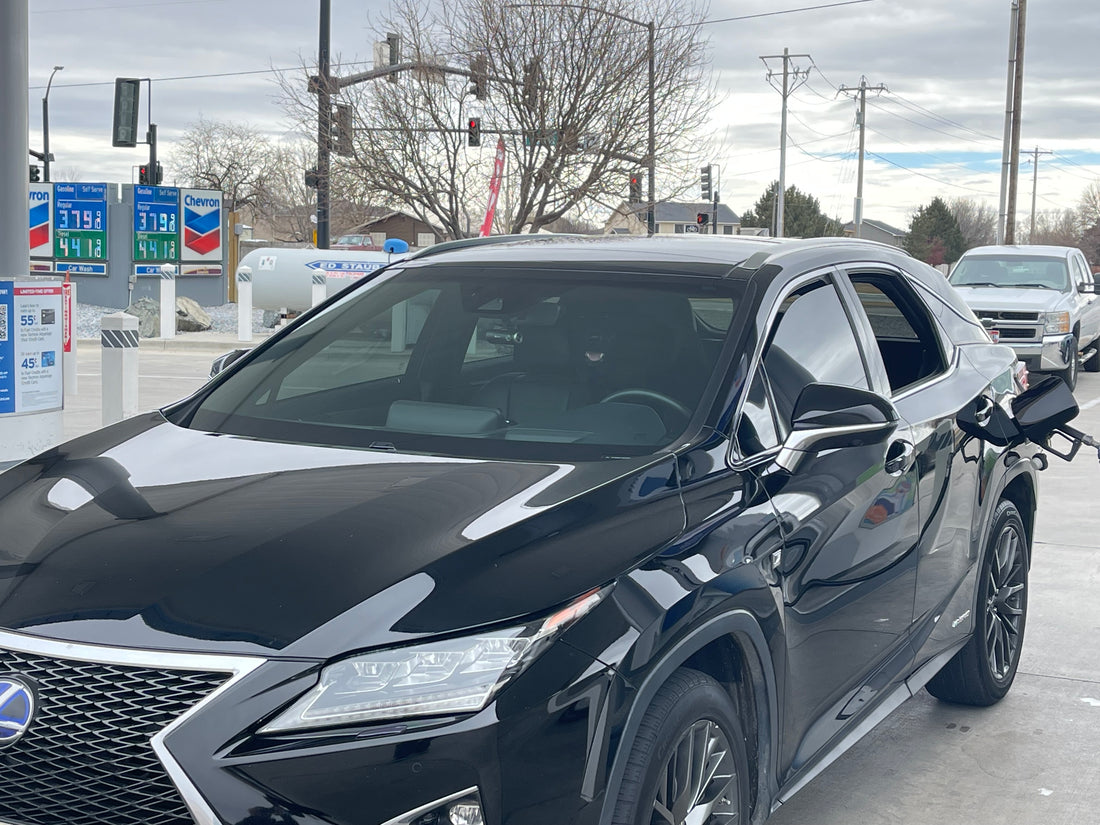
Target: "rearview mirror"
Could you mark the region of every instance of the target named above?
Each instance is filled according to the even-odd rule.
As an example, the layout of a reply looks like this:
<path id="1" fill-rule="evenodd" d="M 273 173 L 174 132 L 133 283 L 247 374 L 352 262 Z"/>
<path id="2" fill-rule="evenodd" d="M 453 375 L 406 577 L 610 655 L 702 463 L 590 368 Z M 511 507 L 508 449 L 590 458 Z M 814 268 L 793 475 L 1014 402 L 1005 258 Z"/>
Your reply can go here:
<path id="1" fill-rule="evenodd" d="M 806 386 L 797 399 L 792 417 L 791 431 L 785 440 L 775 463 L 792 473 L 803 457 L 812 452 L 861 446 L 883 442 L 897 428 L 898 416 L 890 402 L 873 392 L 849 387 L 814 383 Z"/>

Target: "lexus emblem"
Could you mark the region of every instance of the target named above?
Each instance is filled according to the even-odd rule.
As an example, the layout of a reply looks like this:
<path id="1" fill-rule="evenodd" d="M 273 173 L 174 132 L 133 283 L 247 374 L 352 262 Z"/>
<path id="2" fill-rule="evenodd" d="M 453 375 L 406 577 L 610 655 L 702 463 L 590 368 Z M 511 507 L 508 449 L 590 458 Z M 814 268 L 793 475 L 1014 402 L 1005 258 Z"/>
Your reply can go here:
<path id="1" fill-rule="evenodd" d="M 0 748 L 13 744 L 21 738 L 29 727 L 35 713 L 35 695 L 30 685 L 17 677 L 4 675 L 0 677 Z"/>

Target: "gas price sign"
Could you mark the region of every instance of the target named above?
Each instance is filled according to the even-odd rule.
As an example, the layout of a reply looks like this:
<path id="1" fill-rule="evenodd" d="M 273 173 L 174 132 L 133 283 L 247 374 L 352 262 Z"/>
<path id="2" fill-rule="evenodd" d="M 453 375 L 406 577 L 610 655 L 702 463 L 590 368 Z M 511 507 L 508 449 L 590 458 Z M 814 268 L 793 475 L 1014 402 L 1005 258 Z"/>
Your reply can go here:
<path id="1" fill-rule="evenodd" d="M 158 261 L 173 261 L 178 259 L 180 243 L 179 218 L 179 189 L 174 187 L 144 186 L 134 186 L 134 249 L 133 260 L 137 262 Z"/>
<path id="2" fill-rule="evenodd" d="M 107 260 L 107 185 L 103 183 L 56 183 L 54 198 L 54 256 L 59 259 L 88 260 Z"/>

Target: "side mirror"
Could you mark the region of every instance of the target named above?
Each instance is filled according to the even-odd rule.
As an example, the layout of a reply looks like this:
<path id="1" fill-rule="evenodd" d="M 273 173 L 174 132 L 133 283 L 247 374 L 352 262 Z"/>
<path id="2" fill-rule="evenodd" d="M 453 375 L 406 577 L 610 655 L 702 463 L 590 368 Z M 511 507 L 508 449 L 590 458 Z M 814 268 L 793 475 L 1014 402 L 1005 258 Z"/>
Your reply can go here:
<path id="1" fill-rule="evenodd" d="M 1086 294 L 1095 294 L 1096 290 L 1095 284 L 1082 281 L 1077 284 L 1077 289 L 1079 293 Z"/>
<path id="2" fill-rule="evenodd" d="M 213 378 L 250 351 L 247 349 L 236 349 L 215 358 L 211 366 L 209 377 Z"/>
<path id="3" fill-rule="evenodd" d="M 897 428 L 898 416 L 890 402 L 873 392 L 849 387 L 814 383 L 808 385 L 801 391 L 794 408 L 791 431 L 784 442 L 775 463 L 792 473 L 804 456 L 813 452 L 882 443 Z"/>

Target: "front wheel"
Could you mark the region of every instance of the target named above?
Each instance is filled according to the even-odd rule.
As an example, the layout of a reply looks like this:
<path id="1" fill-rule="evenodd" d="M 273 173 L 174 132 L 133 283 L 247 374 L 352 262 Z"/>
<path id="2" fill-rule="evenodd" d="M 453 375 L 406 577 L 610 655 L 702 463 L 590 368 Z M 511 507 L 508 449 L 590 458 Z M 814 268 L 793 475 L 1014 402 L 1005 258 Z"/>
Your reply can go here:
<path id="1" fill-rule="evenodd" d="M 642 721 L 630 754 L 612 821 L 613 825 L 745 825 L 749 822 L 747 757 L 743 731 L 733 702 L 717 682 L 703 673 L 685 668 L 676 671 L 659 690 Z"/>
<path id="2" fill-rule="evenodd" d="M 949 702 L 979 706 L 993 705 L 1007 694 L 1013 682 L 1020 658 L 1026 621 L 1028 585 L 1028 549 L 1026 532 L 1018 510 L 1012 502 L 1003 499 L 995 510 L 984 558 L 979 572 L 977 608 L 973 637 L 928 684 L 927 689 L 936 698 Z"/>

